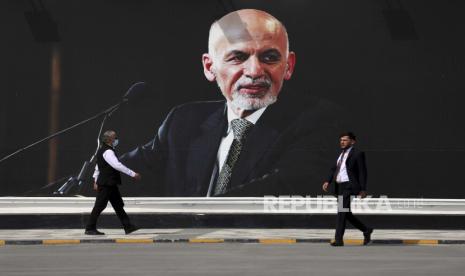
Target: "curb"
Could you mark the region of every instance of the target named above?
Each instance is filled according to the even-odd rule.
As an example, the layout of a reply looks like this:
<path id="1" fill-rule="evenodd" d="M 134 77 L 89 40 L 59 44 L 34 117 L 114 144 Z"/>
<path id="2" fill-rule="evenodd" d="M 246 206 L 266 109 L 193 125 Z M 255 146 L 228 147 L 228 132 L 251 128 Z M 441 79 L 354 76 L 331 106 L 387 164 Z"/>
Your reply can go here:
<path id="1" fill-rule="evenodd" d="M 208 244 L 229 243 L 246 243 L 269 244 L 285 244 L 308 243 L 329 243 L 332 239 L 233 239 L 213 239 L 205 238 L 183 239 L 129 239 L 56 239 L 34 240 L 0 240 L 0 246 L 11 245 L 60 245 L 83 244 L 109 244 L 145 244 L 170 243 Z M 449 245 L 456 244 L 465 245 L 465 240 L 436 240 L 414 239 L 401 240 L 399 239 L 379 239 L 375 240 L 372 240 L 371 244 L 380 245 Z M 347 245 L 363 245 L 363 239 L 345 239 L 344 242 Z"/>

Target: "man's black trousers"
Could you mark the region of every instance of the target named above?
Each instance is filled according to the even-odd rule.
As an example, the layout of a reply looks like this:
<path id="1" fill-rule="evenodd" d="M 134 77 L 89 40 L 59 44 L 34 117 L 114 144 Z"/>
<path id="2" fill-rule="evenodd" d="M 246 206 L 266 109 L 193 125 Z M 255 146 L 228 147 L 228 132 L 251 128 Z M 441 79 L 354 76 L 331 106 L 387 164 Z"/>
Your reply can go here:
<path id="1" fill-rule="evenodd" d="M 350 209 L 351 203 L 351 196 L 353 196 L 353 193 L 351 189 L 350 182 L 335 183 L 338 185 L 338 207 L 336 227 L 335 240 L 342 243 L 346 225 L 346 221 L 348 221 L 355 227 L 361 231 L 365 233 L 368 229 L 361 221 L 354 216 Z M 340 210 L 341 206 L 342 206 L 344 210 Z M 342 204 L 340 203 L 342 199 Z"/>
<path id="2" fill-rule="evenodd" d="M 114 186 L 100 186 L 99 185 L 95 203 L 85 230 L 92 230 L 96 229 L 97 220 L 102 211 L 106 208 L 109 200 L 111 204 L 123 226 L 126 230 L 130 225 L 130 220 L 124 209 L 124 203 L 119 190 L 115 184 Z"/>

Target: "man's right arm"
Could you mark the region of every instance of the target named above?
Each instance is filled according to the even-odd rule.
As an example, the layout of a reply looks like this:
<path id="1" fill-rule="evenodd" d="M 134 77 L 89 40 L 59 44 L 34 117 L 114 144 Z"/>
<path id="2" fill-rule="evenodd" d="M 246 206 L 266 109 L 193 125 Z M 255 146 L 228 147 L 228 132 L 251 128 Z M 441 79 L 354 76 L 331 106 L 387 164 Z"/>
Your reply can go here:
<path id="1" fill-rule="evenodd" d="M 328 177 L 327 177 L 325 182 L 323 184 L 322 189 L 326 192 L 330 191 L 329 190 L 330 183 L 331 183 L 334 177 L 334 174 L 337 167 L 336 165 L 335 165 L 331 167 Z"/>
<path id="2" fill-rule="evenodd" d="M 116 170 L 127 175 L 131 177 L 136 178 L 137 173 L 133 171 L 121 163 L 115 155 L 114 151 L 110 149 L 108 149 L 103 153 L 103 157 L 106 162 L 112 167 Z"/>
<path id="3" fill-rule="evenodd" d="M 327 178 L 326 179 L 327 182 L 330 183 L 333 181 L 335 171 L 336 171 L 337 166 L 336 164 L 332 166 L 330 170 Z"/>

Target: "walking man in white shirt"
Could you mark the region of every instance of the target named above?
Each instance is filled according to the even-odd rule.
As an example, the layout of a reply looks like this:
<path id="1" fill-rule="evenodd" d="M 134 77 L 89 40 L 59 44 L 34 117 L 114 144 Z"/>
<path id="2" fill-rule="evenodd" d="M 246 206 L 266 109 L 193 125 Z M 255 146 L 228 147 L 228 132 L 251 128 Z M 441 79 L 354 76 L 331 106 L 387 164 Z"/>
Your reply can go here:
<path id="1" fill-rule="evenodd" d="M 126 234 L 129 234 L 139 229 L 139 228 L 132 224 L 124 209 L 124 203 L 117 185 L 121 185 L 121 177 L 120 172 L 124 173 L 136 180 L 140 180 L 142 176 L 128 168 L 121 163 L 116 156 L 114 149 L 118 143 L 118 139 L 116 133 L 112 129 L 104 132 L 102 139 L 102 144 L 97 153 L 97 162 L 93 176 L 94 180 L 94 188 L 97 192 L 96 200 L 88 222 L 86 227 L 85 234 L 90 235 L 103 235 L 105 234 L 97 230 L 96 226 L 98 217 L 106 207 L 109 200 L 122 224 Z"/>
<path id="2" fill-rule="evenodd" d="M 341 152 L 333 167 L 331 168 L 330 173 L 323 185 L 323 190 L 327 193 L 330 183 L 334 182 L 334 194 L 338 196 L 337 224 L 336 226 L 335 241 L 330 244 L 333 246 L 344 246 L 343 237 L 345 230 L 347 220 L 364 234 L 364 240 L 363 244 L 366 245 L 371 242 L 371 236 L 373 229 L 365 225 L 357 218 L 353 215 L 350 208 L 351 202 L 351 197 L 356 196 L 363 198 L 367 197 L 367 173 L 365 153 L 354 147 L 356 140 L 356 136 L 351 132 L 345 132 L 340 135 L 340 142 Z"/>

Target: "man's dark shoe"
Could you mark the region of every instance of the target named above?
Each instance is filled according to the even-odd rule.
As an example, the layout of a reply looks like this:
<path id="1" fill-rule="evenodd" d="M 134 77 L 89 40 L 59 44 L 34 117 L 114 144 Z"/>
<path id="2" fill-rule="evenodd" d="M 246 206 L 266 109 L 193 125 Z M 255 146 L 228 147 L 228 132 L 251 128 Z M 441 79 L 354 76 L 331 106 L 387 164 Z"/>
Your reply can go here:
<path id="1" fill-rule="evenodd" d="M 106 234 L 95 229 L 90 229 L 92 230 L 85 230 L 85 234 L 88 235 L 104 235 Z"/>
<path id="2" fill-rule="evenodd" d="M 129 225 L 129 226 L 124 228 L 125 232 L 125 234 L 129 234 L 136 231 L 140 229 L 140 228 L 134 225 Z"/>
<path id="3" fill-rule="evenodd" d="M 329 244 L 332 246 L 336 246 L 334 247 L 340 246 L 344 246 L 344 243 L 341 241 L 334 241 Z"/>
<path id="4" fill-rule="evenodd" d="M 373 229 L 371 228 L 369 229 L 363 233 L 364 237 L 364 240 L 363 245 L 366 245 L 370 243 L 371 241 L 371 235 L 373 231 Z"/>

